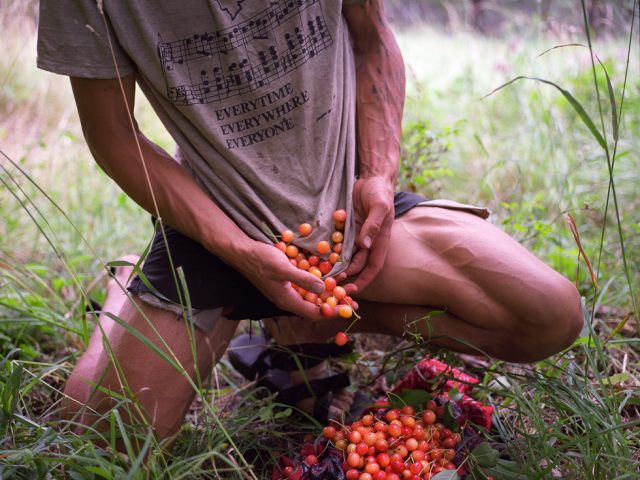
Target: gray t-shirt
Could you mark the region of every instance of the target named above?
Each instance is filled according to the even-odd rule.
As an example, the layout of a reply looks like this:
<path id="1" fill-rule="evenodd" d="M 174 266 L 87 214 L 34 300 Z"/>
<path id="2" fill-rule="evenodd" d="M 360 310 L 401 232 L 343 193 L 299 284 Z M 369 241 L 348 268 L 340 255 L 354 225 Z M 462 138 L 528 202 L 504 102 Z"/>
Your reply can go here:
<path id="1" fill-rule="evenodd" d="M 176 156 L 210 197 L 253 239 L 271 242 L 263 226 L 275 233 L 308 221 L 316 227 L 310 236 L 295 243 L 312 251 L 317 241 L 329 238 L 333 227 L 331 213 L 339 207 L 350 213 L 343 246 L 343 259 L 351 258 L 354 241 L 352 194 L 356 165 L 355 109 L 355 65 L 341 0 L 178 0 L 40 0 L 37 67 L 64 75 L 88 78 L 108 78 L 136 74 L 139 85 L 178 146 Z M 344 262 L 334 272 L 344 269 Z"/>

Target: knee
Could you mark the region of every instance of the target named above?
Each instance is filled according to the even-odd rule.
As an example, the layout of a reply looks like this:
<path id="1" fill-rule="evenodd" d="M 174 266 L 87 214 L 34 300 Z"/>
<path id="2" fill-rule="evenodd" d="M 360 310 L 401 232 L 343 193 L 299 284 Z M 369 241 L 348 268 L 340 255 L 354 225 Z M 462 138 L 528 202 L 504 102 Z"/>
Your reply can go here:
<path id="1" fill-rule="evenodd" d="M 89 399 L 89 394 L 86 382 L 78 375 L 74 371 L 66 382 L 63 393 L 63 398 L 61 404 L 61 417 L 65 420 L 72 422 L 77 422 L 81 421 L 81 413 L 86 406 Z M 78 430 L 78 428 L 73 428 L 73 430 Z"/>
<path id="2" fill-rule="evenodd" d="M 85 354 L 80 360 L 72 372 L 64 387 L 64 395 L 61 405 L 61 417 L 66 420 L 73 423 L 74 427 L 71 429 L 80 434 L 84 427 L 92 424 L 100 410 L 106 409 L 110 403 L 110 398 L 100 391 L 97 387 L 100 377 L 100 373 L 94 368 L 96 367 Z"/>
<path id="3" fill-rule="evenodd" d="M 518 339 L 515 343 L 517 350 L 518 362 L 533 362 L 542 360 L 571 346 L 578 337 L 584 326 L 584 317 L 579 293 L 573 284 L 563 277 L 549 286 L 547 291 L 535 298 L 535 305 L 529 305 L 528 311 L 519 318 L 514 337 Z"/>

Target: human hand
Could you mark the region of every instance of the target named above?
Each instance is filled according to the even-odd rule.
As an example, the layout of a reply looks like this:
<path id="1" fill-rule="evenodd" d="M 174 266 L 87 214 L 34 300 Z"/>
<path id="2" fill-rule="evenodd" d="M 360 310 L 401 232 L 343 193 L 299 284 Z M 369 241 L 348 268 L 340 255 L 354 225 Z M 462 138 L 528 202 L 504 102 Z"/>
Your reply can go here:
<path id="1" fill-rule="evenodd" d="M 318 306 L 305 300 L 291 287 L 292 283 L 308 291 L 318 294 L 324 292 L 325 288 L 324 282 L 306 271 L 297 268 L 290 263 L 288 258 L 279 250 L 273 246 L 260 242 L 256 242 L 251 246 L 251 255 L 244 255 L 244 261 L 235 267 L 257 288 L 272 302 L 279 308 L 301 317 L 312 320 L 325 320 L 332 317 L 323 317 Z M 334 317 L 338 314 L 336 310 Z"/>
<path id="2" fill-rule="evenodd" d="M 391 228 L 394 217 L 394 194 L 393 185 L 381 177 L 372 176 L 357 180 L 354 186 L 353 197 L 356 225 L 359 230 L 356 242 L 357 249 L 347 269 L 338 277 L 339 281 L 353 278 L 352 282 L 347 283 L 344 287 L 349 295 L 353 295 L 362 290 L 369 284 L 382 269 L 390 240 Z"/>

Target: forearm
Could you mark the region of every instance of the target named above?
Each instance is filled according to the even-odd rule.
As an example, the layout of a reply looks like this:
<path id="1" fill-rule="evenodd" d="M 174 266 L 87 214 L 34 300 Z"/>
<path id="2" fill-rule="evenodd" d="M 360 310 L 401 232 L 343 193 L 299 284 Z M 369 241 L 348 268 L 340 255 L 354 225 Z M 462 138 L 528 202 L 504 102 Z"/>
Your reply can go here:
<path id="1" fill-rule="evenodd" d="M 391 185 L 395 185 L 400 159 L 401 126 L 405 92 L 405 73 L 403 59 L 393 34 L 385 17 L 381 1 L 366 1 L 361 4 L 350 8 L 362 10 L 358 14 L 358 21 L 351 20 L 350 28 L 354 42 L 354 52 L 356 56 L 356 104 L 359 168 L 360 177 L 378 176 L 387 180 Z"/>
<path id="2" fill-rule="evenodd" d="M 134 137 L 130 130 L 126 136 L 123 131 L 108 135 L 101 135 L 100 139 L 89 140 L 89 144 L 94 157 L 105 171 L 130 197 L 151 214 L 161 217 L 164 222 L 189 237 L 197 241 L 227 263 L 239 269 L 243 268 L 241 262 L 254 243 L 206 194 L 197 184 L 189 173 L 166 153 L 137 131 Z M 146 166 L 146 172 L 141 159 L 140 152 Z M 140 151 L 136 142 L 136 136 L 139 142 Z"/>

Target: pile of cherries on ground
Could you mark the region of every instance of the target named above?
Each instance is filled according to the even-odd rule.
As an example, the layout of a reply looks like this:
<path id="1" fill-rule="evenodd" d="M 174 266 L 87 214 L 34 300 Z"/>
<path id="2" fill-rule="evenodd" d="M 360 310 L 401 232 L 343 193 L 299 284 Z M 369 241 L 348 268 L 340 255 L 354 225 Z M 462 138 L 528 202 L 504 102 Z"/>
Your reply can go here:
<path id="1" fill-rule="evenodd" d="M 315 253 L 309 252 L 293 244 L 295 233 L 288 229 L 281 232 L 280 240 L 274 245 L 288 257 L 291 264 L 300 269 L 307 271 L 317 277 L 323 279 L 325 286 L 325 291 L 319 295 L 294 284 L 290 285 L 303 299 L 318 306 L 322 315 L 326 317 L 332 316 L 337 306 L 337 314 L 343 318 L 348 319 L 353 316 L 356 305 L 351 297 L 347 295 L 345 289 L 338 285 L 334 277 L 328 276 L 335 264 L 341 260 L 342 245 L 347 214 L 343 208 L 334 212 L 332 216 L 334 223 L 334 230 L 329 240 L 322 240 L 317 243 Z M 304 223 L 298 226 L 299 237 L 305 237 L 312 233 L 313 227 L 308 223 Z M 348 338 L 344 332 L 338 332 L 335 338 L 336 344 L 341 345 L 347 344 Z"/>
<path id="2" fill-rule="evenodd" d="M 436 410 L 442 409 L 431 400 L 424 411 L 417 414 L 411 406 L 406 406 L 401 409 L 391 409 L 374 414 L 368 414 L 350 425 L 337 428 L 331 425 L 323 428 L 323 436 L 337 449 L 343 452 L 345 461 L 342 466 L 346 480 L 428 480 L 443 470 L 456 470 L 457 466 L 453 462 L 456 456 L 456 448 L 461 440 L 461 435 L 450 430 L 437 420 Z M 304 459 L 308 465 L 316 463 L 318 459 L 311 455 Z"/>

